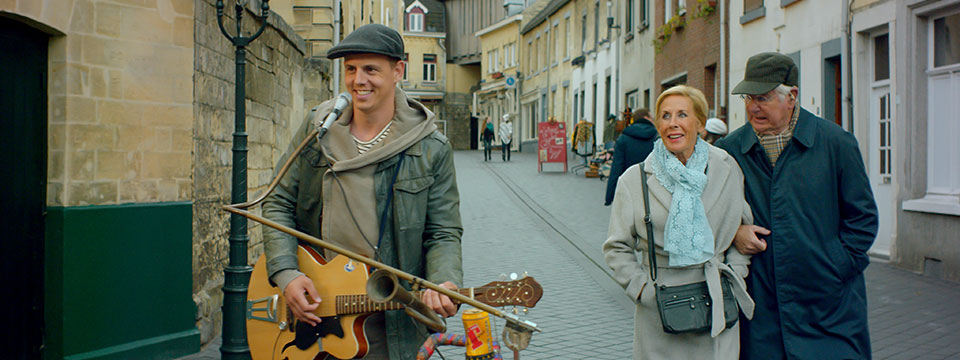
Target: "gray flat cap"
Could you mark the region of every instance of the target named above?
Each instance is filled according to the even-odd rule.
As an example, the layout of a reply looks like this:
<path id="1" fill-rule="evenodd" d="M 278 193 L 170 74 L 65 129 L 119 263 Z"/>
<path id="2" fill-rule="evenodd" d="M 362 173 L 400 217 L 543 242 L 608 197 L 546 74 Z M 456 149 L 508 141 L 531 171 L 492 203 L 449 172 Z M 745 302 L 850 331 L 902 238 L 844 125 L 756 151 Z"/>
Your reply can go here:
<path id="1" fill-rule="evenodd" d="M 327 57 L 330 59 L 340 58 L 350 54 L 365 53 L 372 53 L 384 55 L 398 60 L 402 60 L 404 56 L 404 47 L 401 35 L 395 30 L 389 27 L 379 24 L 368 24 L 360 27 L 348 35 L 339 43 L 328 50 Z"/>
<path id="2" fill-rule="evenodd" d="M 764 94 L 772 90 L 781 84 L 792 86 L 798 86 L 798 69 L 791 58 L 785 55 L 774 52 L 766 52 L 752 56 L 748 59 L 744 79 L 732 90 L 732 94 L 744 94 L 755 95 Z"/>

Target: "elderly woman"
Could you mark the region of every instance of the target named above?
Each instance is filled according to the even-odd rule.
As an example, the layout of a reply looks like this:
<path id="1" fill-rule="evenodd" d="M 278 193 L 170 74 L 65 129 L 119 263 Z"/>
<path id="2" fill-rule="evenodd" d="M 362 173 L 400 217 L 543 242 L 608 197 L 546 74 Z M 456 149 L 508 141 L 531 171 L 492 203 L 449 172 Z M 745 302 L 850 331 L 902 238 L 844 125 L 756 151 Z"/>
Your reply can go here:
<path id="1" fill-rule="evenodd" d="M 603 245 L 605 259 L 616 279 L 636 303 L 634 342 L 634 359 L 737 359 L 739 355 L 739 322 L 728 329 L 722 310 L 711 313 L 712 327 L 706 331 L 675 334 L 665 332 L 659 315 L 655 288 L 648 261 L 648 237 L 644 221 L 645 207 L 641 172 L 645 172 L 657 265 L 656 284 L 660 286 L 676 286 L 706 281 L 714 309 L 724 309 L 720 278 L 726 278 L 744 314 L 751 317 L 754 305 L 745 289 L 743 278 L 747 276 L 749 257 L 738 252 L 731 244 L 739 225 L 752 223 L 751 211 L 744 198 L 743 176 L 737 162 L 724 151 L 705 142 L 698 135 L 705 125 L 707 105 L 704 95 L 697 89 L 681 85 L 668 89 L 656 101 L 654 124 L 660 136 L 645 162 L 630 167 L 622 174 L 615 191 L 607 239 Z"/>

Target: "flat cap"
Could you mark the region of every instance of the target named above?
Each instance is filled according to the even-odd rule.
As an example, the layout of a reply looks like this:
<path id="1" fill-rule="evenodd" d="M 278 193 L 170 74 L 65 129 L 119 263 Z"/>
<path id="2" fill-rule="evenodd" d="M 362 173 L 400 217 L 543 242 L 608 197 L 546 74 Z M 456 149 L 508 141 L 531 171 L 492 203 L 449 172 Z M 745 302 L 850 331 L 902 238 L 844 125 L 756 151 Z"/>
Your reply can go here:
<path id="1" fill-rule="evenodd" d="M 358 28 L 345 37 L 342 41 L 328 50 L 327 58 L 332 59 L 340 58 L 350 54 L 363 53 L 371 53 L 384 55 L 398 60 L 402 60 L 404 55 L 404 47 L 401 35 L 395 30 L 389 27 L 379 24 L 367 24 Z"/>
<path id="2" fill-rule="evenodd" d="M 782 84 L 790 86 L 798 86 L 798 68 L 790 57 L 776 52 L 765 52 L 753 56 L 748 59 L 744 79 L 732 90 L 732 94 L 741 94 L 756 95 L 765 94 Z"/>

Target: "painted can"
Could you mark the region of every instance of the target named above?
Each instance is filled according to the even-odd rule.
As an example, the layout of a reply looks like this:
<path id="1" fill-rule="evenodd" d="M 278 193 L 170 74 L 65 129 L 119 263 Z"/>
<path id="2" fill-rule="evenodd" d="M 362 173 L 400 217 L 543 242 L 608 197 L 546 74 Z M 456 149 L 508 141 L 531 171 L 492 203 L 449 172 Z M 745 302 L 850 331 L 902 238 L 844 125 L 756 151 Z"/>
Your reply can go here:
<path id="1" fill-rule="evenodd" d="M 466 346 L 466 360 L 480 360 L 493 359 L 495 355 L 492 344 L 492 336 L 490 327 L 489 314 L 484 311 L 476 309 L 469 309 L 464 311 L 462 318 L 467 339 Z"/>

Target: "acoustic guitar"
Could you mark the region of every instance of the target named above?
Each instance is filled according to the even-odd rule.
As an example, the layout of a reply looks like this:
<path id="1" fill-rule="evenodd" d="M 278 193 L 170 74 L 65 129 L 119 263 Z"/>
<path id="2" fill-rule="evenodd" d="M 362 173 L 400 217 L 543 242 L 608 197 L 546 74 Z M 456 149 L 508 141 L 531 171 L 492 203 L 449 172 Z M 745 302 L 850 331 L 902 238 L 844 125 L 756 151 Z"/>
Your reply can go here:
<path id="1" fill-rule="evenodd" d="M 246 320 L 249 348 L 254 359 L 295 360 L 334 359 L 352 359 L 366 355 L 369 346 L 363 330 L 364 321 L 373 312 L 403 309 L 402 305 L 394 302 L 377 303 L 367 298 L 365 285 L 370 273 L 366 265 L 343 256 L 336 256 L 328 263 L 312 248 L 299 246 L 297 256 L 300 270 L 314 281 L 314 285 L 321 299 L 320 306 L 313 312 L 323 320 L 316 326 L 297 321 L 285 303 L 282 291 L 269 283 L 264 255 L 260 257 L 251 274 L 246 307 Z M 517 306 L 534 307 L 542 296 L 542 288 L 531 276 L 508 282 L 492 282 L 481 287 L 458 289 L 460 294 L 492 306 Z"/>

